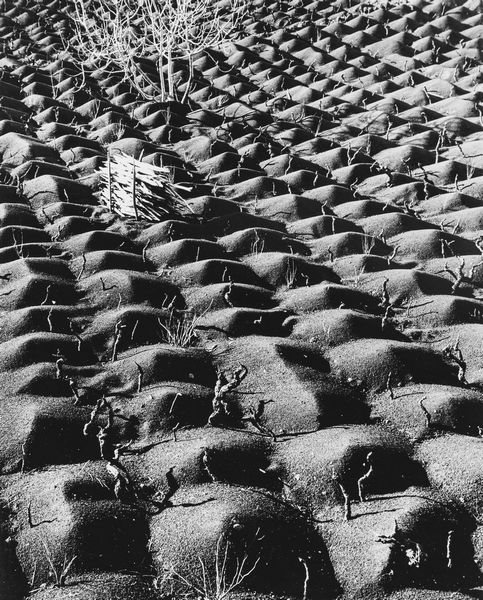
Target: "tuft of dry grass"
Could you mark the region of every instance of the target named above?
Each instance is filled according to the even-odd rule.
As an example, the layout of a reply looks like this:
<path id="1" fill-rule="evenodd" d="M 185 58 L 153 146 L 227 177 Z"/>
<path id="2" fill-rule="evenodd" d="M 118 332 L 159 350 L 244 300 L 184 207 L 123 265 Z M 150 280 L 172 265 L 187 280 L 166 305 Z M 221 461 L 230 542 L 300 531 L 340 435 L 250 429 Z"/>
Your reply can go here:
<path id="1" fill-rule="evenodd" d="M 49 566 L 49 577 L 53 586 L 61 588 L 66 586 L 66 580 L 77 558 L 77 555 L 69 559 L 66 554 L 61 565 L 56 565 L 53 558 L 50 548 L 44 540 L 40 540 L 44 549 L 44 554 Z"/>
<path id="2" fill-rule="evenodd" d="M 199 315 L 190 311 L 182 312 L 171 309 L 167 320 L 163 322 L 159 317 L 158 322 L 160 328 L 163 341 L 171 345 L 185 348 L 194 345 L 198 338 L 196 330 L 198 322 L 205 314 Z"/>
<path id="3" fill-rule="evenodd" d="M 173 569 L 169 569 L 161 580 L 157 581 L 157 587 L 162 593 L 177 583 L 186 590 L 185 597 L 200 600 L 224 600 L 233 592 L 242 585 L 245 580 L 254 572 L 260 562 L 260 556 L 251 562 L 246 552 L 240 557 L 236 558 L 232 569 L 231 567 L 230 544 L 228 540 L 223 545 L 223 537 L 221 534 L 217 541 L 214 564 L 211 568 L 204 559 L 199 558 L 201 570 L 201 577 L 192 579 L 179 573 Z"/>

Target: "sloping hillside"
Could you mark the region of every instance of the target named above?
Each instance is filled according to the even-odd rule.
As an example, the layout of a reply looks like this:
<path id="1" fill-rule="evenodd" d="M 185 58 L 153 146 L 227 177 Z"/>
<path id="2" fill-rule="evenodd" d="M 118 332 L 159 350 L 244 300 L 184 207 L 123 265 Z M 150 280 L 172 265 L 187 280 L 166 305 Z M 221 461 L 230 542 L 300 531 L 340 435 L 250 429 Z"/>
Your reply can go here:
<path id="1" fill-rule="evenodd" d="M 353 0 L 254 0 L 232 43 L 201 53 L 194 62 L 194 85 L 186 104 L 143 100 L 115 71 L 97 69 L 85 76 L 66 54 L 63 41 L 70 35 L 69 1 L 4 0 L 0 10 L 0 526 L 0 600 L 142 600 L 200 598 L 204 600 L 310 599 L 466 600 L 483 597 L 483 129 L 482 12 L 479 0 L 444 0 L 378 3 Z M 157 221 L 120 217 L 100 201 L 107 155 L 119 152 L 150 165 L 168 167 L 184 208 Z M 181 93 L 188 77 L 187 64 L 175 62 Z"/>

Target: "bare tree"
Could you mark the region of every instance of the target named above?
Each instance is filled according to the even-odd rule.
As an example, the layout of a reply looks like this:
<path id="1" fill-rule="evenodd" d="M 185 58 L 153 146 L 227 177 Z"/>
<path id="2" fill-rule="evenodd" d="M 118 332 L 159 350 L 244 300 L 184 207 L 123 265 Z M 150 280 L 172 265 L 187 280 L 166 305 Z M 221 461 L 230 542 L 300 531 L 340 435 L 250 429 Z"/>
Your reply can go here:
<path id="1" fill-rule="evenodd" d="M 72 15 L 73 35 L 68 48 L 72 58 L 84 68 L 113 68 L 145 98 L 164 101 L 178 99 L 178 84 L 174 72 L 174 60 L 181 59 L 188 63 L 188 79 L 181 101 L 186 101 L 193 80 L 193 58 L 205 49 L 221 47 L 230 40 L 246 10 L 246 0 L 73 0 L 74 10 Z M 148 59 L 156 65 L 157 77 L 141 66 Z"/>

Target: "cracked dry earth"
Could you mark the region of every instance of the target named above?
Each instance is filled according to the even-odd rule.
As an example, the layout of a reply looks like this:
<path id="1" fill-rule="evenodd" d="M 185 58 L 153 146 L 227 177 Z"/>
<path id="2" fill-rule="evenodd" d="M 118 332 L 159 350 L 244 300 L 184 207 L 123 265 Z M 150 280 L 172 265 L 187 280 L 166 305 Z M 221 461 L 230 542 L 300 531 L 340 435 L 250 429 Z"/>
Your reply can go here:
<path id="1" fill-rule="evenodd" d="M 1 382 L 0 423 L 0 599 L 154 600 L 161 598 L 260 598 L 438 600 L 482 599 L 483 535 L 483 347 L 483 74 L 481 70 L 482 9 L 478 1 L 426 0 L 377 5 L 348 0 L 254 0 L 236 38 L 223 49 L 201 53 L 194 62 L 196 83 L 187 106 L 171 103 L 171 119 L 166 123 L 166 105 L 142 100 L 115 74 L 97 69 L 84 81 L 63 52 L 62 37 L 69 36 L 68 2 L 4 1 L 0 18 L 0 360 Z M 192 213 L 156 223 L 123 219 L 99 205 L 99 169 L 110 147 L 150 163 L 170 165 L 175 182 L 189 184 L 183 193 Z M 87 425 L 101 434 L 113 410 L 109 443 L 125 444 L 115 469 L 104 460 L 96 435 L 84 435 Z M 171 343 L 167 336 L 179 326 L 196 325 L 184 347 Z M 223 385 L 229 387 L 213 418 L 213 398 Z M 179 61 L 176 75 L 186 79 L 186 65 Z"/>

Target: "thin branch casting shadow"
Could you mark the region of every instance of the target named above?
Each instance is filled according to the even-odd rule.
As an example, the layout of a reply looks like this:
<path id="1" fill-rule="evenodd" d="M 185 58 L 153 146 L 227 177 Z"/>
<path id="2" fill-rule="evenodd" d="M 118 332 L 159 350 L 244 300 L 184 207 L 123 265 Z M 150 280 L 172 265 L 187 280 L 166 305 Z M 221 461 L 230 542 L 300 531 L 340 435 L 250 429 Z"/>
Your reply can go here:
<path id="1" fill-rule="evenodd" d="M 398 508 L 388 509 L 384 509 L 377 511 L 366 512 L 358 514 L 353 514 L 350 520 L 354 520 L 361 517 L 376 515 L 386 513 L 396 512 L 403 509 L 403 507 L 396 507 Z"/>

